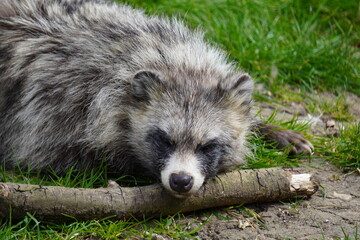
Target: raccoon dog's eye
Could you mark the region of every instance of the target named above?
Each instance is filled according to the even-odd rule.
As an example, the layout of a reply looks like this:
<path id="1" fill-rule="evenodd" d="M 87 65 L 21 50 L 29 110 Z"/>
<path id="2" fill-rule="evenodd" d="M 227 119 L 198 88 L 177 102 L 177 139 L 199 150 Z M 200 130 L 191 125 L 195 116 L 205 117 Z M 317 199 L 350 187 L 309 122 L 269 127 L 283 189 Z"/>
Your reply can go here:
<path id="1" fill-rule="evenodd" d="M 158 134 L 154 135 L 154 144 L 158 146 L 159 147 L 168 148 L 172 148 L 174 144 L 165 133 L 160 133 L 162 134 Z"/>
<path id="2" fill-rule="evenodd" d="M 155 130 L 150 133 L 149 132 L 148 139 L 147 139 L 150 143 L 153 151 L 161 158 L 165 158 L 175 150 L 175 144 L 170 138 L 167 133 L 162 130 L 158 129 Z"/>
<path id="3" fill-rule="evenodd" d="M 216 140 L 212 140 L 202 145 L 198 146 L 198 152 L 199 152 L 209 157 L 211 157 L 222 154 L 224 150 L 223 145 L 219 144 Z"/>

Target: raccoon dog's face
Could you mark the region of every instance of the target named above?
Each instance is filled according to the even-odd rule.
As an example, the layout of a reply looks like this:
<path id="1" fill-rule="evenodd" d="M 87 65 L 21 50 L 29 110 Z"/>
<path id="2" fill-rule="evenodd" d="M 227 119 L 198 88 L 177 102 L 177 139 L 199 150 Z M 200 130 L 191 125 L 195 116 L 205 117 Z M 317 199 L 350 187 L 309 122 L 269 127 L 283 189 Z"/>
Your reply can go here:
<path id="1" fill-rule="evenodd" d="M 251 102 L 252 80 L 247 74 L 237 74 L 235 79 L 229 82 L 210 87 L 202 87 L 198 84 L 180 84 L 173 80 L 167 80 L 155 72 L 143 71 L 135 75 L 132 84 L 132 90 L 135 98 L 136 106 L 130 115 L 130 119 L 132 132 L 129 140 L 142 164 L 159 178 L 166 190 L 176 197 L 185 197 L 197 192 L 206 181 L 221 171 L 243 162 L 243 157 L 247 150 L 245 140 L 251 119 L 249 115 Z"/>

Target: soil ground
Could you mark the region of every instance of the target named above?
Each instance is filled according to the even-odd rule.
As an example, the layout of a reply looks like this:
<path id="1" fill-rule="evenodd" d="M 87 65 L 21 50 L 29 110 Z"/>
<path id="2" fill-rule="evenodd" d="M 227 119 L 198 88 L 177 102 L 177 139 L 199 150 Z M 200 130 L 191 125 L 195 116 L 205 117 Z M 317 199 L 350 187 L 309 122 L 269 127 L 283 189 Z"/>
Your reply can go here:
<path id="1" fill-rule="evenodd" d="M 360 172 L 346 175 L 333 165 L 325 163 L 323 159 L 312 159 L 309 164 L 305 163 L 309 167 L 302 167 L 302 171 L 312 173 L 320 182 L 320 187 L 318 192 L 313 195 L 310 199 L 281 203 L 271 203 L 250 205 L 244 206 L 247 210 L 256 212 L 259 216 L 255 218 L 236 209 L 211 210 L 216 213 L 216 216 L 212 215 L 211 221 L 204 225 L 198 234 L 200 239 L 287 239 L 360 239 L 360 216 Z M 317 117 L 309 115 L 301 105 L 292 103 L 290 106 L 279 108 L 277 117 L 284 120 L 291 119 L 294 114 L 298 114 L 299 119 L 315 119 L 311 128 L 314 134 L 327 134 L 332 131 L 327 124 L 329 118 L 325 116 Z M 347 102 L 350 107 L 349 111 L 360 121 L 360 98 L 352 94 L 347 94 Z M 262 114 L 266 117 L 277 107 L 266 104 L 260 104 L 260 108 L 263 108 Z M 335 97 L 327 93 L 325 97 L 330 98 Z M 197 221 L 193 227 L 203 223 Z M 201 220 L 206 221 L 207 217 L 202 217 Z M 204 212 L 204 216 L 209 215 L 209 212 Z M 191 217 L 186 220 L 191 220 Z"/>
<path id="2" fill-rule="evenodd" d="M 200 239 L 291 239 L 344 239 L 344 233 L 348 234 L 351 239 L 355 239 L 356 224 L 360 225 L 360 191 L 359 176 L 354 174 L 346 176 L 333 166 L 327 165 L 319 165 L 317 169 L 307 168 L 304 171 L 313 173 L 318 179 L 322 186 L 318 192 L 313 195 L 310 199 L 281 203 L 271 203 L 250 205 L 246 206 L 247 209 L 253 210 L 259 215 L 261 222 L 257 221 L 252 217 L 242 214 L 236 210 L 228 210 L 216 211 L 222 217 L 212 217 L 213 219 L 203 227 L 199 233 Z M 229 220 L 222 219 L 227 217 Z"/>

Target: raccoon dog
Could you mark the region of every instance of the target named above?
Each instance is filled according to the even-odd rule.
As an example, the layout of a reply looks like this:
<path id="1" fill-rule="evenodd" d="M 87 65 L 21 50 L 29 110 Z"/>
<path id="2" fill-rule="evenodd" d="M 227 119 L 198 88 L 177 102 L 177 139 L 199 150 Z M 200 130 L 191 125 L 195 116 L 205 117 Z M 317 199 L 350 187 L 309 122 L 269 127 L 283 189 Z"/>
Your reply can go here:
<path id="1" fill-rule="evenodd" d="M 236 69 L 233 63 L 228 62 L 223 52 L 205 42 L 201 32 L 188 30 L 179 20 L 147 16 L 141 11 L 100 0 L 0 0 L 0 156 L 7 168 L 26 167 L 33 169 L 52 169 L 61 174 L 72 166 L 81 169 L 95 167 L 104 159 L 111 169 L 120 174 L 139 172 L 160 179 L 164 187 L 176 197 L 187 196 L 197 192 L 204 182 L 219 172 L 243 163 L 247 152 L 246 137 L 252 125 L 251 107 L 253 82 L 249 75 Z M 267 138 L 277 140 L 280 147 L 292 143 L 294 152 L 310 151 L 311 144 L 302 138 L 298 133 L 284 130 L 270 133 L 271 126 L 259 127 L 259 132 L 268 132 Z"/>

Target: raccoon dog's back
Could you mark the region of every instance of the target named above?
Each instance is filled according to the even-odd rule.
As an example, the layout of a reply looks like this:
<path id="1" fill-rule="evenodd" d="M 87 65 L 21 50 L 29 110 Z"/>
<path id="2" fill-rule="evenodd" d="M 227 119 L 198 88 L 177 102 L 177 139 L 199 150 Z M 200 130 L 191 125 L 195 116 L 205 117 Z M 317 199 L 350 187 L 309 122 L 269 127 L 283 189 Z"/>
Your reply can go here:
<path id="1" fill-rule="evenodd" d="M 102 159 L 119 171 L 127 171 L 139 166 L 145 169 L 147 173 L 160 177 L 171 162 L 171 156 L 187 156 L 195 161 L 188 168 L 198 168 L 198 174 L 205 179 L 228 167 L 241 162 L 246 151 L 245 137 L 251 118 L 249 114 L 251 101 L 252 81 L 248 75 L 237 71 L 232 63 L 228 63 L 224 54 L 204 41 L 202 32 L 190 31 L 179 20 L 145 16 L 142 11 L 99 0 L 0 0 L 0 153 L 9 168 L 17 164 L 21 167 L 42 168 L 52 167 L 56 172 L 62 172 L 73 165 L 79 168 L 96 166 Z M 208 145 L 217 149 L 207 155 L 198 153 L 202 147 Z"/>

